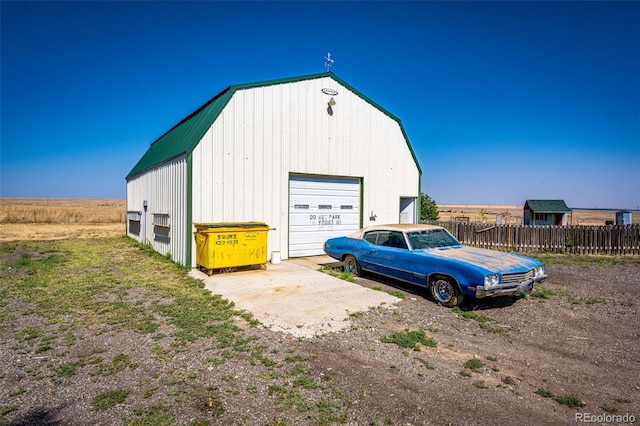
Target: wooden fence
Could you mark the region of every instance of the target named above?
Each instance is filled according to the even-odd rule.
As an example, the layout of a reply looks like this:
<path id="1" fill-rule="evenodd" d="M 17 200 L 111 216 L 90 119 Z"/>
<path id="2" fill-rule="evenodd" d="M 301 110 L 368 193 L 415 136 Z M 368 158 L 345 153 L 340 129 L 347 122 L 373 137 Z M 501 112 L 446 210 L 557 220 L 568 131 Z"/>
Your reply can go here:
<path id="1" fill-rule="evenodd" d="M 495 225 L 453 221 L 447 222 L 429 221 L 424 223 L 442 226 L 449 230 L 461 243 L 471 246 L 506 251 L 528 252 L 537 251 L 578 254 L 640 255 L 640 224 L 626 225 L 586 226 L 539 226 L 517 225 Z"/>

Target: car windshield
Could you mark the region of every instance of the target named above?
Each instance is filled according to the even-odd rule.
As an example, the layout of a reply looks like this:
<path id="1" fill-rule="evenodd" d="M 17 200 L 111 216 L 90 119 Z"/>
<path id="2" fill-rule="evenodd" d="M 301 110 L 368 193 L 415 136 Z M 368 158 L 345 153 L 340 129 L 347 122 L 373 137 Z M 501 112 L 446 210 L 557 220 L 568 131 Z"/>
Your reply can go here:
<path id="1" fill-rule="evenodd" d="M 416 231 L 408 233 L 409 240 L 413 250 L 436 248 L 460 245 L 460 242 L 455 239 L 449 232 L 443 229 L 436 229 L 434 230 Z"/>

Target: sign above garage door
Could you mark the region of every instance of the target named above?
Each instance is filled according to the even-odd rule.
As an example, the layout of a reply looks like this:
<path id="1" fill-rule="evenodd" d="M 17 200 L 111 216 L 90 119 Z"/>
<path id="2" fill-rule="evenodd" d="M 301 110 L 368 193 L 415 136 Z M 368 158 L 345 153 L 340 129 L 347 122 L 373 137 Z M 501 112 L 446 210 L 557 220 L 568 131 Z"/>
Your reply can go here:
<path id="1" fill-rule="evenodd" d="M 323 247 L 325 241 L 330 238 L 347 235 L 361 228 L 360 201 L 360 178 L 347 178 L 291 175 L 289 185 L 289 257 L 298 257 L 324 254 Z"/>

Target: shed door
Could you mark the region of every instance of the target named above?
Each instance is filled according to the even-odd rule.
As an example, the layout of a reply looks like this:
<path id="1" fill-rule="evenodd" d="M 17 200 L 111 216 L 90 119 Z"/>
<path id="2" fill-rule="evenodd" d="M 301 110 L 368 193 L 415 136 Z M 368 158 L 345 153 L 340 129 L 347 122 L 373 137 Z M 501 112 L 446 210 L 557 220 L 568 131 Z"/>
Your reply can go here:
<path id="1" fill-rule="evenodd" d="M 307 176 L 291 176 L 289 186 L 289 257 L 298 257 L 324 254 L 323 247 L 326 240 L 330 238 L 347 235 L 361 228 L 360 215 L 360 180 L 356 178 L 346 178 Z"/>

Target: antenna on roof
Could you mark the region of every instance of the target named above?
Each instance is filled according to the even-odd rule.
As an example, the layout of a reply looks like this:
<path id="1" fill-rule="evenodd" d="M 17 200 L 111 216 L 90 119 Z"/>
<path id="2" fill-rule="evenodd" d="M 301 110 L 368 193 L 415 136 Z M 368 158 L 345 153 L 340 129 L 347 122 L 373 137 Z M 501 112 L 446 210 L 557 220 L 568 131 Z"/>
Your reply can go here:
<path id="1" fill-rule="evenodd" d="M 331 59 L 331 54 L 329 51 L 327 55 L 324 59 L 325 59 L 325 63 L 326 71 L 329 72 L 335 60 Z"/>

